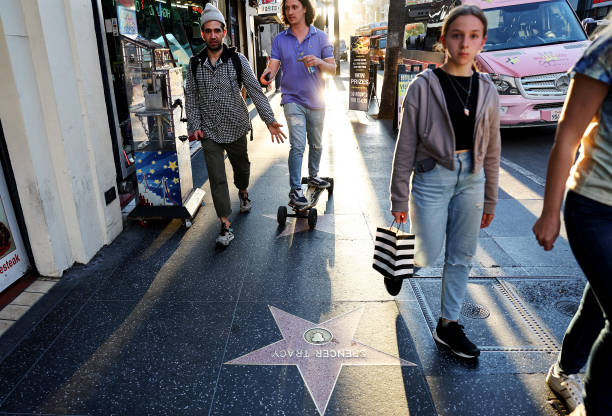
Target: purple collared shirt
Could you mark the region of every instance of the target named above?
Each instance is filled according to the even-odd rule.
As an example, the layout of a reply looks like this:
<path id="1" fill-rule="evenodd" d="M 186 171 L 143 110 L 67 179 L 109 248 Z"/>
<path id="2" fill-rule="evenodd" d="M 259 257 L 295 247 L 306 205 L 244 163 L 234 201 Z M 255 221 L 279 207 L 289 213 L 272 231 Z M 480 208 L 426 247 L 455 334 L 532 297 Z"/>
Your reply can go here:
<path id="1" fill-rule="evenodd" d="M 325 105 L 323 98 L 324 82 L 320 69 L 312 66 L 311 73 L 299 59 L 308 55 L 313 55 L 322 59 L 333 57 L 333 48 L 326 33 L 310 25 L 309 32 L 300 44 L 289 28 L 276 36 L 273 41 L 270 58 L 281 62 L 282 68 L 282 76 L 281 83 L 282 97 L 281 104 L 295 103 L 310 109 L 324 109 Z"/>

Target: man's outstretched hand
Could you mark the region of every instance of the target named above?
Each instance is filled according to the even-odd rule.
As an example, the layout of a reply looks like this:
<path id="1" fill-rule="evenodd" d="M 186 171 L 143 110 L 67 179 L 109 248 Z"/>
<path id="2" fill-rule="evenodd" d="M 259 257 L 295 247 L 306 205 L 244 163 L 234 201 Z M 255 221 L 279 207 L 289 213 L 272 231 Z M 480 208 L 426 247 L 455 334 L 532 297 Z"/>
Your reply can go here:
<path id="1" fill-rule="evenodd" d="M 276 140 L 277 143 L 283 143 L 286 138 L 286 137 L 285 133 L 281 130 L 282 125 L 277 122 L 274 122 L 270 124 L 269 123 L 268 128 L 272 137 L 271 138 L 273 143 Z"/>

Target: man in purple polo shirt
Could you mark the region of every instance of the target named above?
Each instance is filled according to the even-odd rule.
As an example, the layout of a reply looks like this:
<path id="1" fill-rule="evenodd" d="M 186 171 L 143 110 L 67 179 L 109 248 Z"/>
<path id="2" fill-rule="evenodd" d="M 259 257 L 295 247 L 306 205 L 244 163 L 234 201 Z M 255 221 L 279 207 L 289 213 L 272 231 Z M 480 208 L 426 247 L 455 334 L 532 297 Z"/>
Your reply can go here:
<path id="1" fill-rule="evenodd" d="M 299 207 L 307 206 L 308 201 L 304 196 L 301 184 L 301 168 L 306 142 L 309 146 L 308 168 L 309 172 L 308 184 L 323 188 L 329 187 L 330 183 L 320 178 L 318 174 L 322 150 L 322 132 L 324 123 L 325 105 L 323 97 L 324 83 L 322 76 L 324 71 L 335 75 L 336 68 L 332 46 L 326 33 L 312 26 L 315 16 L 315 11 L 309 0 L 282 0 L 282 21 L 291 27 L 276 36 L 273 42 L 269 64 L 259 80 L 266 86 L 273 81 L 280 65 L 282 65 L 281 89 L 282 93 L 282 104 L 289 129 L 291 146 L 288 161 L 290 177 L 290 204 Z"/>

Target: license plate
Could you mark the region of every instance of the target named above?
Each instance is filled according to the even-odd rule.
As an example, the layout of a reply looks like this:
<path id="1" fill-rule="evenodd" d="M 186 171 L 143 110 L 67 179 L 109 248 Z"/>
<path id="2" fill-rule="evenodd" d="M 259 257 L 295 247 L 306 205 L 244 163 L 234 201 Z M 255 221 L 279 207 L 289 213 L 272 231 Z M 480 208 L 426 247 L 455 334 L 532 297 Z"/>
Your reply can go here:
<path id="1" fill-rule="evenodd" d="M 555 122 L 559 120 L 561 112 L 561 109 L 556 109 L 554 110 L 545 110 L 541 111 L 541 119 L 548 121 Z"/>
<path id="2" fill-rule="evenodd" d="M 552 110 L 550 114 L 550 121 L 558 121 L 560 117 L 561 111 L 562 110 Z"/>

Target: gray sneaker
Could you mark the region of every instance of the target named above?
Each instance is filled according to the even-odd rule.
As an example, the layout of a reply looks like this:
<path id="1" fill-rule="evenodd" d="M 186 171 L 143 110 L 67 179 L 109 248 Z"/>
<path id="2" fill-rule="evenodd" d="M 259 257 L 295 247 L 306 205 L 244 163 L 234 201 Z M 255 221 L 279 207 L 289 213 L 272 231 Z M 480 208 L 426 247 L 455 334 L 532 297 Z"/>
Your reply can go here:
<path id="1" fill-rule="evenodd" d="M 246 213 L 250 212 L 252 206 L 251 201 L 248 197 L 248 192 L 245 196 L 240 192 L 239 191 L 240 208 L 240 212 L 242 213 Z"/>
<path id="2" fill-rule="evenodd" d="M 216 239 L 217 246 L 218 245 L 225 246 L 225 247 L 229 246 L 230 242 L 234 239 L 234 235 L 232 231 L 232 228 L 225 223 L 221 223 L 221 230 L 219 234 Z"/>
<path id="3" fill-rule="evenodd" d="M 555 373 L 555 363 L 550 368 L 546 378 L 546 383 L 555 394 L 564 401 L 566 407 L 568 412 L 572 412 L 581 405 L 583 404 L 582 387 L 580 379 L 577 375 L 570 375 L 568 376 Z"/>
<path id="4" fill-rule="evenodd" d="M 311 175 L 308 179 L 308 184 L 309 186 L 313 186 L 321 189 L 325 189 L 331 187 L 331 183 L 317 176 L 313 177 Z"/>
<path id="5" fill-rule="evenodd" d="M 309 202 L 305 197 L 301 188 L 297 189 L 292 189 L 289 194 L 290 204 L 298 208 L 301 208 L 306 206 L 310 203 Z"/>

